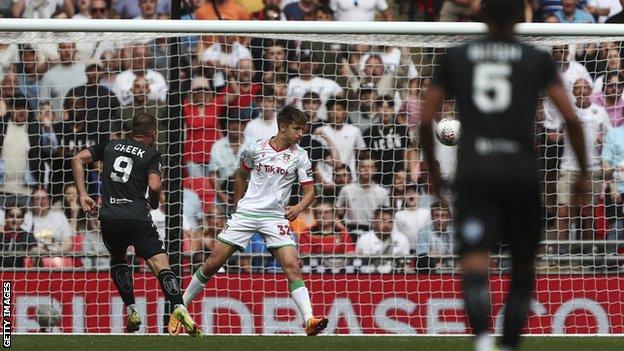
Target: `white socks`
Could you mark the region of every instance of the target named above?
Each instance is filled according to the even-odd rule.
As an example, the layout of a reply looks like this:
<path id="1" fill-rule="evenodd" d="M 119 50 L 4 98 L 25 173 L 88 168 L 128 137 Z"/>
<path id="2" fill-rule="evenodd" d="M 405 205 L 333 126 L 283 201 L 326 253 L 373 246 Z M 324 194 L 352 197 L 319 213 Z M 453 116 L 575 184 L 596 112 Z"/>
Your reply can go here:
<path id="1" fill-rule="evenodd" d="M 483 333 L 479 335 L 478 335 L 475 340 L 475 351 L 490 351 L 494 350 L 495 342 L 495 338 L 491 335 L 488 333 Z"/>
<path id="2" fill-rule="evenodd" d="M 184 291 L 183 298 L 183 302 L 186 307 L 195 297 L 199 293 L 203 290 L 205 285 L 210 278 L 204 275 L 200 267 L 193 276 L 191 281 Z"/>
<path id="3" fill-rule="evenodd" d="M 308 290 L 304 285 L 291 291 L 292 298 L 293 298 L 307 326 L 307 323 L 313 316 L 311 303 Z"/>

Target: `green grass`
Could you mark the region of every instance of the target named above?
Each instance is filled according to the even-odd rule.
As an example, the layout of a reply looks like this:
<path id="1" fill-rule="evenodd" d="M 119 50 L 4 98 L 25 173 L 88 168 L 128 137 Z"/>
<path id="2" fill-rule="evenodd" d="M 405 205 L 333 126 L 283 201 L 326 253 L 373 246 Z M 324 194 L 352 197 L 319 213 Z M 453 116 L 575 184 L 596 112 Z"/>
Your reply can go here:
<path id="1" fill-rule="evenodd" d="M 16 350 L 67 351 L 71 350 L 92 351 L 106 350 L 121 351 L 165 350 L 240 351 L 250 350 L 255 351 L 305 351 L 309 350 L 320 351 L 330 350 L 345 351 L 387 350 L 392 351 L 455 351 L 472 350 L 470 339 L 465 337 L 426 337 L 418 336 L 410 337 L 356 336 L 323 336 L 312 338 L 297 336 L 206 336 L 200 340 L 188 337 L 146 336 L 66 335 L 13 335 L 11 348 Z M 624 337 L 531 337 L 525 338 L 521 351 L 624 351 Z"/>

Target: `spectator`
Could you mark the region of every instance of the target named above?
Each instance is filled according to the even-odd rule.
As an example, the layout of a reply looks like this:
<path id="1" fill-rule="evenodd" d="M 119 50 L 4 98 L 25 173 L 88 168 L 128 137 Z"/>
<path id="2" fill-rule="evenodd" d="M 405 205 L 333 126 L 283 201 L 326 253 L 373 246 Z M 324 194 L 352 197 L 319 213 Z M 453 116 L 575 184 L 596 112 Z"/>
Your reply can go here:
<path id="1" fill-rule="evenodd" d="M 594 92 L 599 92 L 603 90 L 603 85 L 606 74 L 613 73 L 620 74 L 622 71 L 622 59 L 619 54 L 619 48 L 614 49 L 607 49 L 606 62 L 605 67 L 597 74 L 594 86 Z"/>
<path id="2" fill-rule="evenodd" d="M 407 87 L 407 96 L 405 97 L 401 111 L 407 114 L 406 123 L 409 128 L 417 131 L 420 125 L 421 117 L 421 105 L 424 97 L 424 93 L 428 88 L 431 82 L 430 78 L 413 78 L 409 80 Z"/>
<path id="3" fill-rule="evenodd" d="M 215 75 L 213 79 L 214 88 L 217 89 L 223 87 L 228 79 L 227 74 L 230 70 L 234 70 L 238 68 L 240 59 L 252 59 L 251 51 L 239 41 L 239 37 L 235 35 L 225 35 L 217 37 L 218 41 L 215 42 L 200 54 L 200 61 L 207 67 L 215 69 Z"/>
<path id="4" fill-rule="evenodd" d="M 543 14 L 543 19 L 550 15 L 562 10 L 563 8 L 562 0 L 541 0 L 541 10 Z M 576 5 L 576 9 L 582 10 L 587 7 L 588 0 L 579 0 Z"/>
<path id="5" fill-rule="evenodd" d="M 319 5 L 314 8 L 315 19 L 317 21 L 333 21 L 334 19 L 334 12 L 330 6 L 326 5 Z"/>
<path id="6" fill-rule="evenodd" d="M 276 135 L 278 131 L 278 126 L 276 116 L 276 101 L 273 89 L 268 85 L 262 86 L 262 93 L 256 96 L 257 104 L 260 105 L 261 111 L 260 115 L 249 122 L 244 130 L 245 140 L 251 142 L 266 139 Z M 246 113 L 242 114 L 246 116 L 250 114 Z"/>
<path id="7" fill-rule="evenodd" d="M 609 116 L 611 124 L 614 128 L 624 124 L 624 100 L 622 100 L 622 96 L 623 88 L 620 74 L 616 72 L 611 72 L 606 74 L 602 91 L 598 91 L 596 94 L 592 95 L 592 102 L 605 108 Z"/>
<path id="8" fill-rule="evenodd" d="M 355 253 L 355 246 L 347 230 L 335 216 L 334 207 L 326 203 L 320 203 L 313 209 L 314 217 L 314 222 L 311 227 L 303 231 L 299 237 L 300 249 L 299 251 L 302 256 L 309 255 L 324 255 L 328 256 L 335 255 L 342 255 Z M 345 258 L 322 257 L 321 265 L 327 268 L 344 268 L 346 262 Z"/>
<path id="9" fill-rule="evenodd" d="M 343 99 L 332 99 L 327 102 L 327 109 L 329 113 L 329 124 L 323 126 L 316 129 L 315 135 L 319 136 L 330 150 L 334 150 L 339 159 L 334 161 L 347 165 L 350 169 L 355 170 L 356 157 L 359 151 L 365 148 L 365 143 L 359 128 L 345 123 L 346 117 L 346 101 Z M 356 174 L 353 174 L 353 179 L 357 178 Z"/>
<path id="10" fill-rule="evenodd" d="M 605 22 L 608 23 L 624 23 L 624 10 L 619 10 L 621 11 L 617 12 L 609 17 Z M 620 0 L 620 6 L 621 8 L 624 7 L 624 1 Z"/>
<path id="11" fill-rule="evenodd" d="M 562 0 L 562 4 L 563 8 L 555 13 L 555 14 L 561 23 L 595 23 L 593 16 L 588 12 L 583 10 L 577 9 L 578 0 Z"/>
<path id="12" fill-rule="evenodd" d="M 454 238 L 455 232 L 452 223 L 450 209 L 446 205 L 436 202 L 431 205 L 429 225 L 426 225 L 419 230 L 417 235 L 418 243 L 417 241 L 416 253 L 418 260 L 417 267 L 422 269 L 437 268 L 453 268 L 453 258 L 448 256 L 455 254 Z"/>
<path id="13" fill-rule="evenodd" d="M 598 23 L 605 23 L 608 18 L 618 13 L 622 10 L 622 6 L 619 0 L 587 0 L 587 11 L 591 14 L 596 18 Z"/>
<path id="14" fill-rule="evenodd" d="M 359 0 L 355 1 L 347 0 L 330 0 L 329 5 L 334 12 L 334 15 L 337 21 L 374 21 L 376 12 L 377 10 L 385 21 L 392 21 L 393 17 L 392 12 L 386 0 Z"/>
<path id="15" fill-rule="evenodd" d="M 0 18 L 9 18 L 13 17 L 12 12 L 13 0 L 1 0 L 0 3 Z"/>
<path id="16" fill-rule="evenodd" d="M 405 171 L 400 171 L 393 174 L 393 181 L 391 187 L 390 203 L 391 203 L 390 207 L 396 211 L 404 208 L 405 206 L 407 195 L 407 186 L 408 188 L 407 179 L 407 175 Z"/>
<path id="17" fill-rule="evenodd" d="M 444 22 L 453 22 L 466 21 L 471 19 L 475 17 L 480 13 L 481 9 L 481 0 L 445 0 L 440 11 L 439 21 Z"/>
<path id="18" fill-rule="evenodd" d="M 0 231 L 0 235 L 3 239 L 0 242 L 0 267 L 7 268 L 23 268 L 26 252 L 33 251 L 37 244 L 37 241 L 32 233 L 25 231 L 22 227 L 25 216 L 25 209 L 15 206 L 13 207 L 8 207 L 4 209 L 5 219 L 4 227 Z"/>
<path id="19" fill-rule="evenodd" d="M 111 13 L 111 2 L 106 0 L 91 0 L 90 9 L 90 13 L 91 19 L 110 19 L 113 17 Z M 124 2 L 123 0 L 115 2 L 117 5 Z M 139 4 L 135 1 L 134 2 L 135 4 Z M 128 0 L 127 2 L 133 2 Z"/>
<path id="20" fill-rule="evenodd" d="M 314 10 L 318 3 L 318 0 L 299 0 L 299 1 L 291 3 L 285 6 L 283 12 L 287 20 L 294 21 L 302 21 L 305 15 L 310 12 Z"/>
<path id="21" fill-rule="evenodd" d="M 122 108 L 120 113 L 123 124 L 123 129 L 129 132 L 132 128 L 132 120 L 135 115 L 143 114 L 147 114 L 155 117 L 159 123 L 159 143 L 165 142 L 162 137 L 167 129 L 167 121 L 166 117 L 168 112 L 165 105 L 154 100 L 149 100 L 150 92 L 150 87 L 145 75 L 137 75 L 133 83 L 132 92 L 132 104 L 129 105 Z"/>
<path id="22" fill-rule="evenodd" d="M 70 18 L 75 19 L 91 19 L 91 0 L 77 0 L 75 5 L 76 7 L 76 13 Z"/>
<path id="23" fill-rule="evenodd" d="M 75 61 L 76 50 L 76 46 L 74 42 L 58 43 L 58 47 L 60 58 L 60 63 L 54 66 L 46 72 L 41 81 L 41 86 L 40 97 L 44 99 L 49 99 L 51 103 L 52 109 L 58 119 L 62 118 L 63 102 L 68 92 L 74 87 L 86 84 L 87 80 L 85 63 Z"/>
<path id="24" fill-rule="evenodd" d="M 108 89 L 112 92 L 112 87 L 116 79 L 118 74 L 121 73 L 121 49 L 113 49 L 111 50 L 107 50 L 102 52 L 100 56 L 102 64 L 102 70 L 99 76 L 99 84 Z"/>
<path id="25" fill-rule="evenodd" d="M 218 212 L 216 206 L 212 206 L 209 210 L 214 212 L 205 215 L 203 205 L 199 196 L 196 192 L 191 189 L 185 187 L 183 191 L 183 220 L 187 223 L 186 225 L 191 240 L 190 249 L 193 254 L 191 259 L 193 264 L 200 263 L 204 261 L 203 253 L 204 249 L 211 250 L 214 246 L 214 240 L 216 240 L 217 230 L 221 230 L 225 223 L 222 222 L 223 217 Z M 213 227 L 215 222 L 219 225 L 218 229 Z M 204 220 L 209 220 L 211 221 L 204 226 Z M 209 238 L 205 238 L 210 232 L 212 234 Z"/>
<path id="26" fill-rule="evenodd" d="M 375 86 L 378 96 L 382 96 L 386 95 L 395 97 L 396 89 L 396 80 L 394 76 L 386 74 L 383 61 L 380 55 L 376 54 L 368 55 L 364 54 L 359 64 L 360 68 L 359 72 L 360 72 L 358 79 L 353 81 L 352 90 L 356 91 L 357 87 L 367 83 L 371 83 Z"/>
<path id="27" fill-rule="evenodd" d="M 19 52 L 18 45 L 14 43 L 8 44 L 10 43 L 0 43 L 0 77 L 3 77 L 6 73 L 11 71 L 14 64 L 19 63 Z"/>
<path id="28" fill-rule="evenodd" d="M 287 67 L 288 63 L 287 59 L 286 42 L 279 40 L 266 40 L 262 42 L 262 47 L 264 50 L 262 53 L 261 67 L 260 68 L 265 74 L 270 70 L 273 74 L 278 73 L 287 73 Z"/>
<path id="29" fill-rule="evenodd" d="M 114 0 L 114 8 L 115 12 L 120 18 L 125 19 L 131 19 L 139 17 L 142 15 L 141 2 L 144 0 Z M 157 4 L 149 5 L 154 7 L 154 12 L 159 15 L 169 17 L 171 10 L 171 0 L 156 0 Z"/>
<path id="30" fill-rule="evenodd" d="M 230 205 L 234 205 L 230 200 L 231 191 L 233 188 L 234 176 L 240 165 L 240 156 L 244 145 L 249 142 L 244 133 L 245 127 L 249 121 L 236 113 L 236 116 L 231 115 L 227 120 L 227 135 L 216 141 L 212 148 L 209 168 L 213 187 L 216 192 L 217 199 L 221 204 Z"/>
<path id="31" fill-rule="evenodd" d="M 607 239 L 620 241 L 624 240 L 624 204 L 623 200 L 624 196 L 624 124 L 612 129 L 607 133 L 602 151 L 602 158 L 605 175 L 608 185 L 607 189 L 608 193 L 607 203 L 611 203 L 615 213 L 607 217 L 615 218 L 612 224 L 612 228 L 607 235 Z M 609 253 L 614 253 L 618 252 L 618 246 L 614 249 L 608 248 Z M 621 244 L 618 245 L 621 249 Z"/>
<path id="32" fill-rule="evenodd" d="M 431 212 L 429 208 L 424 208 L 419 206 L 419 197 L 418 190 L 416 185 L 409 185 L 406 189 L 406 199 L 404 209 L 396 212 L 394 217 L 395 225 L 395 229 L 407 237 L 410 245 L 410 250 L 413 252 L 417 252 L 419 240 L 419 232 L 431 223 Z"/>
<path id="33" fill-rule="evenodd" d="M 395 108 L 393 97 L 385 96 L 381 99 L 381 124 L 375 125 L 369 130 L 364 138 L 367 148 L 371 151 L 373 159 L 377 161 L 377 168 L 380 172 L 379 180 L 382 185 L 387 186 L 391 186 L 393 181 L 393 177 L 396 172 L 405 170 L 405 166 L 408 162 L 407 157 L 413 154 L 408 152 L 411 143 L 406 126 L 396 123 Z"/>
<path id="34" fill-rule="evenodd" d="M 39 109 L 39 102 L 43 92 L 41 81 L 42 76 L 38 72 L 38 52 L 30 45 L 24 44 L 20 46 L 20 62 L 18 66 L 19 84 L 19 91 L 27 98 L 30 109 L 35 110 Z"/>
<path id="35" fill-rule="evenodd" d="M 302 104 L 303 110 L 306 114 L 308 118 L 308 121 L 311 126 L 309 129 L 310 133 L 314 133 L 317 128 L 322 126 L 325 124 L 319 119 L 318 112 L 321 106 L 320 98 L 317 93 L 311 92 L 307 92 L 304 96 L 302 100 Z"/>
<path id="36" fill-rule="evenodd" d="M 202 20 L 247 20 L 251 19 L 251 15 L 249 11 L 240 5 L 234 0 L 213 0 L 200 7 L 195 13 L 197 19 Z"/>
<path id="37" fill-rule="evenodd" d="M 320 165 L 325 162 L 329 156 L 329 152 L 317 138 L 316 136 L 311 134 L 310 131 L 311 123 L 306 123 L 303 131 L 303 135 L 297 144 L 306 151 L 311 162 L 312 168 L 314 175 L 315 184 L 316 184 L 324 189 L 327 185 L 320 169 Z M 296 182 L 293 187 L 289 204 L 294 205 L 299 202 L 303 193 L 300 184 Z"/>
<path id="38" fill-rule="evenodd" d="M 168 87 L 167 83 L 163 75 L 150 68 L 152 64 L 150 59 L 151 55 L 147 46 L 142 43 L 134 43 L 131 48 L 131 53 L 130 68 L 117 75 L 111 90 L 118 98 L 122 106 L 126 106 L 132 103 L 132 88 L 136 77 L 141 75 L 145 77 L 149 85 L 150 90 L 149 99 L 163 103 L 166 102 Z"/>
<path id="39" fill-rule="evenodd" d="M 365 82 L 359 86 L 359 89 L 354 99 L 357 107 L 353 111 L 349 112 L 348 119 L 350 124 L 357 126 L 363 134 L 367 134 L 370 128 L 379 122 L 379 117 L 377 111 L 378 103 L 378 98 L 375 86 L 372 82 Z"/>
<path id="40" fill-rule="evenodd" d="M 259 11 L 255 12 L 251 14 L 252 19 L 259 20 L 281 20 L 285 19 L 282 13 L 281 9 L 279 5 L 281 1 L 279 0 L 263 0 L 264 7 Z"/>
<path id="41" fill-rule="evenodd" d="M 213 250 L 217 240 L 216 237 L 225 226 L 227 218 L 222 212 L 221 213 L 216 205 L 207 210 L 210 211 L 203 216 L 203 229 L 192 232 L 191 248 L 191 252 L 193 252 L 192 261 L 195 264 L 200 264 L 204 262 L 206 256 L 205 254 Z"/>
<path id="42" fill-rule="evenodd" d="M 138 0 L 140 12 L 140 14 L 132 19 L 139 20 L 147 20 L 166 19 L 162 17 L 157 13 L 157 0 Z"/>
<path id="43" fill-rule="evenodd" d="M 214 99 L 209 80 L 201 76 L 193 77 L 191 85 L 191 97 L 183 102 L 183 112 L 188 133 L 185 143 L 184 152 L 184 157 L 187 169 L 187 174 L 191 177 L 208 177 L 210 173 L 209 167 L 212 145 L 220 138 L 219 123 L 218 106 Z"/>
<path id="44" fill-rule="evenodd" d="M 58 8 L 62 9 L 70 18 L 75 13 L 73 0 L 51 0 L 43 2 L 35 0 L 13 0 L 12 14 L 14 18 L 20 18 L 49 19 L 57 12 Z"/>
<path id="45" fill-rule="evenodd" d="M 333 80 L 316 75 L 319 66 L 318 62 L 322 61 L 321 58 L 315 59 L 313 50 L 307 49 L 303 49 L 298 55 L 297 60 L 299 63 L 299 76 L 291 79 L 288 85 L 288 97 L 286 103 L 295 105 L 302 109 L 302 98 L 309 92 L 313 92 L 319 95 L 322 107 L 318 110 L 318 115 L 321 120 L 327 120 L 327 111 L 324 107 L 330 98 L 339 98 L 344 97 L 343 89 Z"/>
<path id="46" fill-rule="evenodd" d="M 219 115 L 223 116 L 228 114 L 228 109 L 233 108 L 238 110 L 242 113 L 253 115 L 254 110 L 253 105 L 255 99 L 261 94 L 262 84 L 253 82 L 254 73 L 253 70 L 253 62 L 251 58 L 244 58 L 239 61 L 235 74 L 231 76 L 226 87 L 225 92 L 218 95 L 216 101 L 219 108 Z M 214 88 L 214 80 L 213 85 Z"/>
<path id="47" fill-rule="evenodd" d="M 26 195 L 30 193 L 29 187 L 44 184 L 46 177 L 46 164 L 55 148 L 57 141 L 50 124 L 45 125 L 37 121 L 29 110 L 25 97 L 16 97 L 7 103 L 7 114 L 1 117 L 3 121 L 0 125 L 0 187 L 6 194 L 21 194 Z"/>
<path id="48" fill-rule="evenodd" d="M 74 88 L 74 94 L 70 91 L 69 95 L 78 96 L 84 96 L 86 100 L 86 117 L 87 123 L 93 124 L 99 133 L 106 134 L 121 132 L 121 124 L 119 107 L 119 101 L 115 95 L 107 88 L 98 83 L 102 70 L 102 62 L 98 60 L 89 60 L 85 62 L 87 81 L 85 85 Z"/>
<path id="49" fill-rule="evenodd" d="M 193 0 L 186 2 L 182 2 L 183 7 L 183 13 L 180 19 L 183 20 L 195 20 L 196 16 L 196 11 L 202 6 L 206 4 L 209 0 Z M 194 35 L 195 36 L 186 36 L 182 37 L 181 48 L 181 52 L 185 54 L 191 54 L 192 57 L 196 57 L 199 37 Z"/>
<path id="50" fill-rule="evenodd" d="M 389 273 L 395 265 L 395 257 L 399 257 L 409 255 L 410 247 L 408 239 L 402 234 L 393 230 L 394 223 L 393 216 L 394 214 L 392 209 L 384 208 L 379 208 L 374 211 L 373 224 L 372 229 L 359 237 L 356 243 L 356 251 L 358 255 L 367 256 L 371 257 L 370 261 L 366 263 L 372 266 L 377 266 L 380 273 Z"/>
<path id="51" fill-rule="evenodd" d="M 66 183 L 63 193 L 63 201 L 62 208 L 65 215 L 73 232 L 78 233 L 86 233 L 87 230 L 93 230 L 97 229 L 93 220 L 93 218 L 87 218 L 87 214 L 82 209 L 78 196 L 76 187 L 74 183 Z"/>
<path id="52" fill-rule="evenodd" d="M 288 95 L 288 75 L 284 73 L 279 73 L 275 75 L 275 80 L 273 86 L 275 94 L 276 102 L 276 109 L 280 110 L 286 106 L 286 102 Z"/>
<path id="53" fill-rule="evenodd" d="M 49 252 L 53 254 L 66 253 L 71 251 L 73 242 L 74 233 L 67 218 L 61 210 L 51 208 L 51 200 L 50 195 L 43 187 L 33 190 L 31 198 L 33 211 L 33 233 L 38 242 L 39 249 L 44 252 Z"/>
<path id="54" fill-rule="evenodd" d="M 97 128 L 97 124 L 86 122 L 86 99 L 80 91 L 72 90 L 65 99 L 64 106 L 63 120 L 61 122 L 54 124 L 54 130 L 59 142 L 59 146 L 53 155 L 51 177 L 52 184 L 50 190 L 54 203 L 62 199 L 64 183 L 73 182 L 73 177 L 71 167 L 71 159 L 79 152 L 88 147 L 110 139 L 108 134 L 100 134 Z M 99 175 L 96 169 L 88 169 L 86 178 L 89 185 L 88 189 L 91 194 L 98 194 Z"/>
<path id="55" fill-rule="evenodd" d="M 3 116 L 6 112 L 7 106 L 7 102 L 18 96 L 22 96 L 22 94 L 19 90 L 19 77 L 16 73 L 9 71 L 4 75 L 0 84 L 0 116 Z"/>
<path id="56" fill-rule="evenodd" d="M 348 229 L 351 234 L 357 236 L 370 230 L 371 220 L 376 209 L 382 206 L 387 207 L 390 205 L 389 198 L 389 191 L 378 184 L 374 183 L 373 178 L 377 171 L 374 160 L 368 159 L 363 159 L 358 162 L 358 173 L 359 177 L 358 182 L 345 185 L 340 191 L 336 203 L 336 208 L 338 216 L 342 218 Z"/>
<path id="57" fill-rule="evenodd" d="M 84 235 L 84 239 L 82 243 L 82 250 L 86 257 L 82 261 L 83 265 L 86 270 L 108 270 L 110 265 L 108 257 L 109 253 L 103 241 L 99 225 L 99 221 L 95 220 L 93 222 L 94 228 L 86 230 Z"/>
<path id="58" fill-rule="evenodd" d="M 581 210 L 582 222 L 579 228 L 583 229 L 582 239 L 593 239 L 591 232 L 593 228 L 593 211 L 599 200 L 602 190 L 602 167 L 598 152 L 602 146 L 604 135 L 611 127 L 608 114 L 604 108 L 592 103 L 590 98 L 591 86 L 589 82 L 583 79 L 578 79 L 575 83 L 573 91 L 577 113 L 582 124 L 586 138 L 586 151 L 588 163 L 587 167 L 591 174 L 592 185 L 589 193 L 581 195 L 580 202 L 582 206 Z M 558 240 L 569 240 L 570 217 L 579 217 L 574 207 L 570 206 L 573 202 L 571 196 L 574 192 L 571 187 L 579 175 L 579 167 L 575 158 L 572 153 L 569 139 L 565 133 L 564 142 L 564 147 L 560 173 L 557 189 L 559 207 L 558 212 Z M 561 120 L 557 120 L 559 125 L 555 124 L 549 125 L 549 130 L 556 133 L 560 128 Z M 560 247 L 560 253 L 566 253 L 568 248 Z"/>
<path id="59" fill-rule="evenodd" d="M 544 16 L 544 23 L 560 23 L 559 18 L 554 14 L 556 13 L 550 13 Z"/>

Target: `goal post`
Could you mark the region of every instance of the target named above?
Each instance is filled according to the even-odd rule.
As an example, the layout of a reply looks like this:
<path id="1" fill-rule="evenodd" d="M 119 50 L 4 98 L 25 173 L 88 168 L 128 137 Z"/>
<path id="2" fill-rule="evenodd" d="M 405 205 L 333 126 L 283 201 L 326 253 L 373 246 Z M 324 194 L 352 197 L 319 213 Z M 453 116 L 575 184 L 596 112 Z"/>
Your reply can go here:
<path id="1" fill-rule="evenodd" d="M 289 103 L 302 108 L 312 122 L 302 143 L 313 164 L 318 196 L 314 205 L 284 230 L 298 242 L 306 285 L 310 291 L 315 313 L 329 316 L 328 334 L 468 334 L 469 330 L 463 308 L 451 212 L 431 208 L 435 201 L 427 192 L 427 170 L 418 141 L 421 99 L 435 71 L 438 58 L 447 48 L 484 35 L 487 27 L 483 23 L 202 21 L 51 20 L 3 19 L 0 23 L 0 234 L 3 238 L 0 280 L 12 282 L 14 332 L 29 333 L 43 329 L 64 333 L 123 333 L 125 309 L 108 274 L 108 258 L 96 218 L 80 212 L 67 161 L 83 148 L 105 140 L 128 136 L 134 114 L 151 113 L 158 121 L 157 149 L 162 153 L 163 183 L 168 189 L 161 208 L 151 214 L 157 229 L 181 264 L 183 287 L 212 248 L 232 209 L 233 175 L 239 164 L 240 149 L 247 142 L 272 136 L 278 126 L 271 115 Z M 582 24 L 518 24 L 519 39 L 553 53 L 567 72 L 561 74 L 572 98 L 576 80 L 585 78 L 591 86 L 590 102 L 610 120 L 591 130 L 596 174 L 611 174 L 597 178 L 588 210 L 564 216 L 560 206 L 570 194 L 563 185 L 565 132 L 547 99 L 540 98 L 535 118 L 536 149 L 539 154 L 546 227 L 537 257 L 538 274 L 526 334 L 624 334 L 624 214 L 615 194 L 624 192 L 624 144 L 613 131 L 624 126 L 622 46 L 624 25 Z M 302 324 L 280 268 L 257 235 L 244 252 L 236 253 L 188 308 L 207 334 L 302 334 Z M 129 248 L 138 310 L 144 318 L 140 333 L 161 333 L 166 309 L 157 281 L 142 260 Z M 491 259 L 492 329 L 500 333 L 510 262 L 504 246 Z M 453 181 L 456 148 L 438 145 L 439 164 L 447 181 Z M 387 240 L 366 239 L 367 234 L 385 230 L 373 211 L 380 206 L 394 209 Z M 88 190 L 95 199 L 101 192 L 101 177 L 106 177 L 95 163 L 87 170 Z M 458 118 L 453 100 L 446 100 L 439 117 Z M 290 205 L 297 202 L 300 188 L 293 187 Z M 340 105 L 345 101 L 344 114 L 325 107 Z M 61 317 L 52 327 L 44 324 L 51 321 L 56 310 Z M 371 178 L 376 195 L 362 187 Z"/>

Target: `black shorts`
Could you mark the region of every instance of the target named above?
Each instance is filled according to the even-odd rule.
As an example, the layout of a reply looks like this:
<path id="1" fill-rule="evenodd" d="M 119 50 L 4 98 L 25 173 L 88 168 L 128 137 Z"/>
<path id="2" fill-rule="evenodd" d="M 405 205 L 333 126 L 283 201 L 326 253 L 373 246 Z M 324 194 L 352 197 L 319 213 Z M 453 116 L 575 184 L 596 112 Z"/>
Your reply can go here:
<path id="1" fill-rule="evenodd" d="M 132 245 L 137 256 L 147 260 L 156 255 L 162 253 L 166 253 L 164 244 L 159 238 L 156 228 L 152 222 L 141 220 L 101 220 L 101 227 L 102 237 L 104 243 L 111 254 L 124 257 L 128 246 Z"/>
<path id="2" fill-rule="evenodd" d="M 481 182 L 477 183 L 455 185 L 455 209 L 454 213 L 459 255 L 473 252 L 488 251 L 498 253 L 502 245 L 508 245 L 512 255 L 535 255 L 543 227 L 543 215 L 539 183 L 535 182 L 530 184 L 516 183 L 496 184 L 492 182 Z"/>

